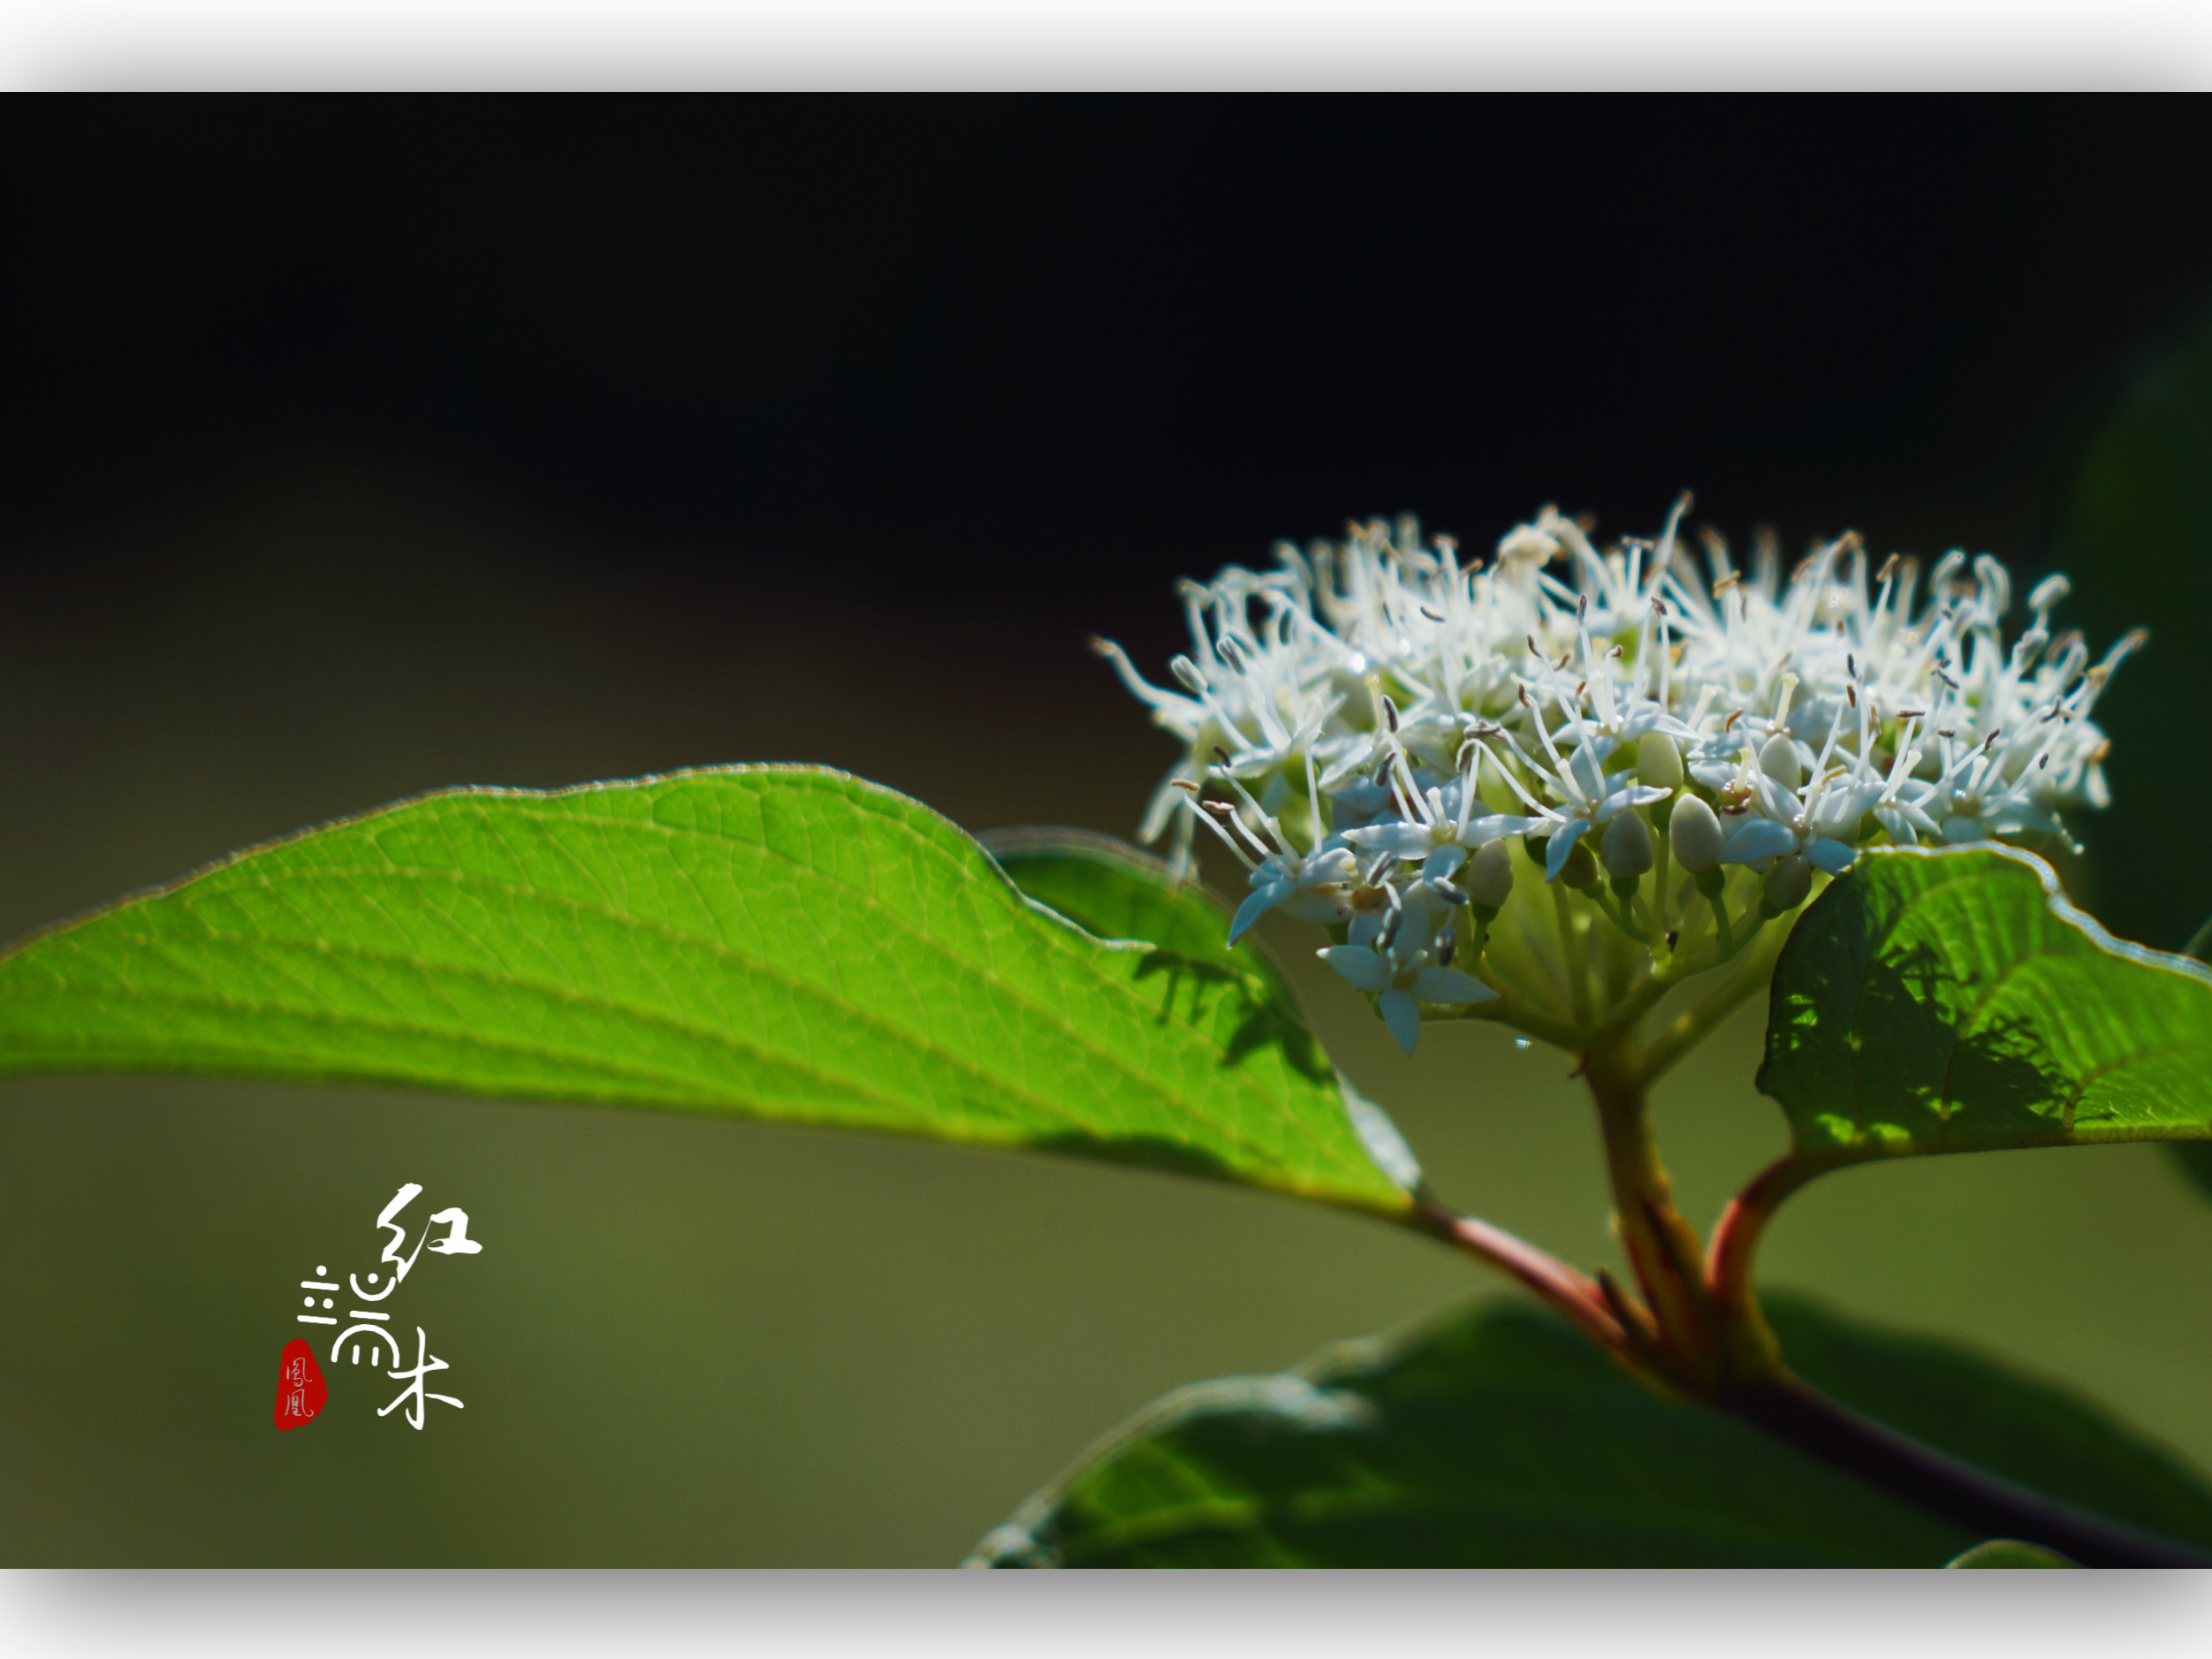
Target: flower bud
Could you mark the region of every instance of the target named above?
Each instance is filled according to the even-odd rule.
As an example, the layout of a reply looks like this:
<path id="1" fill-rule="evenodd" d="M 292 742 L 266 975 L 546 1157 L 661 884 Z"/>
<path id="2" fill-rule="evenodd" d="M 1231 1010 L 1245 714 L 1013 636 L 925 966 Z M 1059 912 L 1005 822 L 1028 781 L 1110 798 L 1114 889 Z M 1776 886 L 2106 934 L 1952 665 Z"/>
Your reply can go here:
<path id="1" fill-rule="evenodd" d="M 1676 801 L 1669 829 L 1670 846 L 1674 858 L 1689 874 L 1699 875 L 1716 869 L 1724 841 L 1722 826 L 1709 805 L 1695 795 L 1684 794 Z"/>
<path id="2" fill-rule="evenodd" d="M 1798 789 L 1804 781 L 1803 769 L 1794 742 L 1786 733 L 1777 732 L 1767 740 L 1760 753 L 1760 765 L 1767 776 L 1788 789 Z"/>
<path id="3" fill-rule="evenodd" d="M 1640 737 L 1638 743 L 1637 769 L 1639 781 L 1646 786 L 1671 790 L 1680 788 L 1684 779 L 1684 770 L 1679 750 L 1673 740 L 1661 733 L 1649 732 Z"/>
<path id="4" fill-rule="evenodd" d="M 1511 891 L 1514 879 L 1509 840 L 1499 840 L 1488 843 L 1477 851 L 1465 868 L 1462 880 L 1473 904 L 1494 911 L 1501 909 Z"/>
<path id="5" fill-rule="evenodd" d="M 1764 905 L 1777 916 L 1803 903 L 1809 893 L 1813 871 L 1813 866 L 1801 855 L 1792 854 L 1780 860 L 1766 878 L 1763 894 Z"/>
<path id="6" fill-rule="evenodd" d="M 1641 876 L 1653 866 L 1654 852 L 1651 834 L 1640 814 L 1632 809 L 1621 811 L 1605 829 L 1600 849 L 1600 858 L 1607 871 L 1615 878 L 1631 879 Z"/>

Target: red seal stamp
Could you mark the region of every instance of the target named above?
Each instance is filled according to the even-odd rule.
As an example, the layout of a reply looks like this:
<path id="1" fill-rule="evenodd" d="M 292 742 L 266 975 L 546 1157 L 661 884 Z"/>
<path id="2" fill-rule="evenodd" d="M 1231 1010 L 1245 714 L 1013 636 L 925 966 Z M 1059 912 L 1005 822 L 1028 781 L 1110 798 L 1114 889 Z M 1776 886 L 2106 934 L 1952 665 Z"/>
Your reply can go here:
<path id="1" fill-rule="evenodd" d="M 279 1385 L 275 1401 L 274 1421 L 278 1430 L 289 1430 L 311 1422 L 327 1401 L 328 1389 L 311 1349 L 306 1339 L 295 1338 L 287 1343 L 281 1356 Z"/>

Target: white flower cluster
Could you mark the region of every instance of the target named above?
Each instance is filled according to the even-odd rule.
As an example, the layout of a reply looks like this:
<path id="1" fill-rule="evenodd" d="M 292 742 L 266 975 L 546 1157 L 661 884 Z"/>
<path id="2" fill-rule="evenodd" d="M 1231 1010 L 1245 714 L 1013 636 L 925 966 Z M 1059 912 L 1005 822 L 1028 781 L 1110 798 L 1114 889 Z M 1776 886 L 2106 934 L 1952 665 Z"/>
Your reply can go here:
<path id="1" fill-rule="evenodd" d="M 1873 563 L 1855 535 L 1816 547 L 1785 582 L 1770 542 L 1740 571 L 1719 537 L 1705 534 L 1703 567 L 1677 538 L 1686 496 L 1655 541 L 1626 539 L 1600 551 L 1582 525 L 1548 507 L 1504 537 L 1486 566 L 1407 519 L 1354 528 L 1343 545 L 1279 546 L 1273 571 L 1227 568 L 1209 584 L 1182 587 L 1194 648 L 1170 663 L 1179 690 L 1147 684 L 1116 644 L 1096 645 L 1187 752 L 1156 793 L 1140 833 L 1150 841 L 1175 826 L 1174 861 L 1187 865 L 1192 825 L 1205 822 L 1251 871 L 1232 939 L 1271 908 L 1345 931 L 1323 956 L 1352 985 L 1373 993 L 1394 1034 L 1410 1051 L 1423 1005 L 1464 1005 L 1497 994 L 1478 958 L 1482 936 L 1513 887 L 1516 840 L 1544 880 L 1582 896 L 1645 947 L 1677 939 L 1669 863 L 1713 903 L 1718 939 L 1731 937 L 1722 893 L 1735 866 L 1756 881 L 1759 919 L 1790 910 L 1871 842 L 1961 841 L 2025 834 L 2070 843 L 2063 810 L 2106 805 L 2103 737 L 2088 715 L 2115 667 L 2144 637 L 2131 634 L 2094 666 L 2079 634 L 2052 635 L 2048 616 L 2068 586 L 2054 575 L 2027 595 L 2028 624 L 2008 646 L 2001 630 L 2013 595 L 2003 564 L 1952 552 L 1925 571 L 1910 557 Z M 1638 881 L 1658 864 L 1661 891 L 1638 898 Z"/>

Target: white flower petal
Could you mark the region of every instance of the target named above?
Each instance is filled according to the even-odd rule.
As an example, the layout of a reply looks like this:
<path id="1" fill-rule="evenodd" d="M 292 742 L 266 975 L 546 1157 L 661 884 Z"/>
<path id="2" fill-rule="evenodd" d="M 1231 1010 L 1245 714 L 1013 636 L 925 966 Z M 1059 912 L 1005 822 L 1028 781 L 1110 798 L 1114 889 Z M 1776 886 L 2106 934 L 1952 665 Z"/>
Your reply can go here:
<path id="1" fill-rule="evenodd" d="M 1436 844 L 1428 825 L 1409 821 L 1395 821 L 1346 830 L 1343 839 L 1364 849 L 1390 853 L 1407 859 L 1425 858 Z"/>
<path id="2" fill-rule="evenodd" d="M 1874 809 L 1876 818 L 1897 846 L 1912 846 L 1918 844 L 1919 834 L 1912 817 L 1893 806 L 1883 806 Z"/>
<path id="3" fill-rule="evenodd" d="M 1803 850 L 1803 856 L 1813 864 L 1831 875 L 1840 874 L 1854 862 L 1858 855 L 1855 848 L 1833 839 L 1821 838 L 1809 842 Z"/>
<path id="4" fill-rule="evenodd" d="M 1547 882 L 1555 880 L 1578 840 L 1592 827 L 1588 819 L 1577 818 L 1569 822 L 1553 834 L 1547 846 L 1546 860 L 1546 879 Z"/>
<path id="5" fill-rule="evenodd" d="M 1275 880 L 1258 887 L 1243 902 L 1233 918 L 1228 935 L 1228 942 L 1234 946 L 1248 928 L 1255 924 L 1265 912 L 1291 895 L 1296 890 L 1296 884 L 1287 880 Z"/>
<path id="6" fill-rule="evenodd" d="M 1414 1053 L 1421 1023 L 1418 1003 L 1410 993 L 1402 990 L 1392 989 L 1384 992 L 1379 999 L 1378 1006 L 1387 1029 L 1410 1057 Z"/>
<path id="7" fill-rule="evenodd" d="M 1567 768 L 1570 782 L 1579 789 L 1585 798 L 1594 802 L 1605 794 L 1607 781 L 1602 771 L 1602 756 L 1598 753 L 1598 745 L 1593 742 L 1584 742 L 1577 747 L 1568 758 Z"/>
<path id="8" fill-rule="evenodd" d="M 1421 970 L 1415 978 L 1414 993 L 1421 1001 L 1440 1004 L 1463 1005 L 1496 998 L 1498 993 L 1460 970 L 1442 967 L 1430 967 Z"/>
<path id="9" fill-rule="evenodd" d="M 1296 894 L 1281 902 L 1281 909 L 1293 919 L 1323 925 L 1336 925 L 1346 921 L 1352 916 L 1349 901 L 1341 892 L 1334 894 L 1319 891 L 1307 891 Z"/>
<path id="10" fill-rule="evenodd" d="M 1316 953 L 1331 969 L 1356 988 L 1364 992 L 1380 991 L 1390 984 L 1394 977 L 1394 970 L 1385 958 L 1364 946 L 1346 945 L 1326 947 Z"/>
<path id="11" fill-rule="evenodd" d="M 1458 837 L 1458 845 L 1471 851 L 1478 850 L 1495 841 L 1532 831 L 1542 826 L 1546 819 L 1505 814 L 1495 814 L 1471 819 Z"/>
<path id="12" fill-rule="evenodd" d="M 1746 822 L 1729 837 L 1720 856 L 1721 864 L 1749 864 L 1794 850 L 1798 843 L 1796 834 L 1786 826 L 1769 818 L 1754 818 Z"/>
<path id="13" fill-rule="evenodd" d="M 1648 786 L 1631 784 L 1608 797 L 1592 816 L 1594 826 L 1608 826 L 1621 812 L 1632 807 L 1639 807 L 1668 797 L 1669 791 Z"/>

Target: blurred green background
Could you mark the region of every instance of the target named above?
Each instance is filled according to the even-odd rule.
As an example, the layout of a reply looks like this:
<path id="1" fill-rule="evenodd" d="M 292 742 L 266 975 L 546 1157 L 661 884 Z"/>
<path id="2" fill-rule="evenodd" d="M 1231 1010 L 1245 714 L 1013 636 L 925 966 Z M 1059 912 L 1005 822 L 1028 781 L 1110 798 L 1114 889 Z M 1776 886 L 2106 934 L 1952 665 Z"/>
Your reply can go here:
<path id="1" fill-rule="evenodd" d="M 2155 103 L 1464 104 L 634 103 L 542 106 L 163 104 L 8 114 L 0 194 L 8 256 L 0 933 L 11 934 L 299 825 L 455 781 L 549 785 L 720 760 L 821 760 L 907 790 L 972 828 L 1050 820 L 1126 833 L 1169 754 L 1082 643 L 1114 632 L 1154 671 L 1175 643 L 1171 577 L 1405 506 L 1480 547 L 1548 496 L 1646 530 L 1683 483 L 1732 535 L 1770 517 L 1790 540 L 1853 522 L 1880 548 L 1989 547 L 2025 578 L 2063 559 L 2095 645 L 2137 620 L 2156 635 L 2107 703 L 2117 808 L 2093 826 L 2082 890 L 2125 933 L 2177 946 L 2212 902 L 2187 827 L 2212 773 L 2173 755 L 2173 705 L 2200 664 L 2211 379 L 2192 332 L 2212 278 L 2212 116 Z M 0 1087 L 0 1558 L 13 1564 L 922 1564 L 950 1562 L 1101 1432 L 1179 1382 L 1268 1368 L 1498 1285 L 1457 1256 L 1370 1222 L 1147 1172 L 671 1116 L 153 1079 L 49 1079 Z M 1791 1201 L 1766 1250 L 1767 1278 L 2065 1377 L 2212 1466 L 2212 1210 L 2156 1147 L 1945 1159 L 1843 1173 Z M 1438 1029 L 1409 1064 L 1288 928 L 1273 935 L 1333 1054 L 1397 1117 L 1448 1197 L 1583 1263 L 1610 1256 L 1593 1128 L 1563 1060 L 1484 1030 Z M 467 1406 L 413 1432 L 343 1366 L 322 1419 L 273 1431 L 274 1365 L 316 1263 L 374 1257 L 374 1215 L 403 1180 L 468 1212 L 482 1255 L 424 1261 L 401 1294 Z M 1779 1111 L 1751 1089 L 1760 1016 L 1750 1011 L 1662 1089 L 1661 1133 L 1691 1216 L 1704 1221 L 1783 1142 Z M 1522 232 L 1540 208 L 1587 246 L 1532 260 Z"/>

